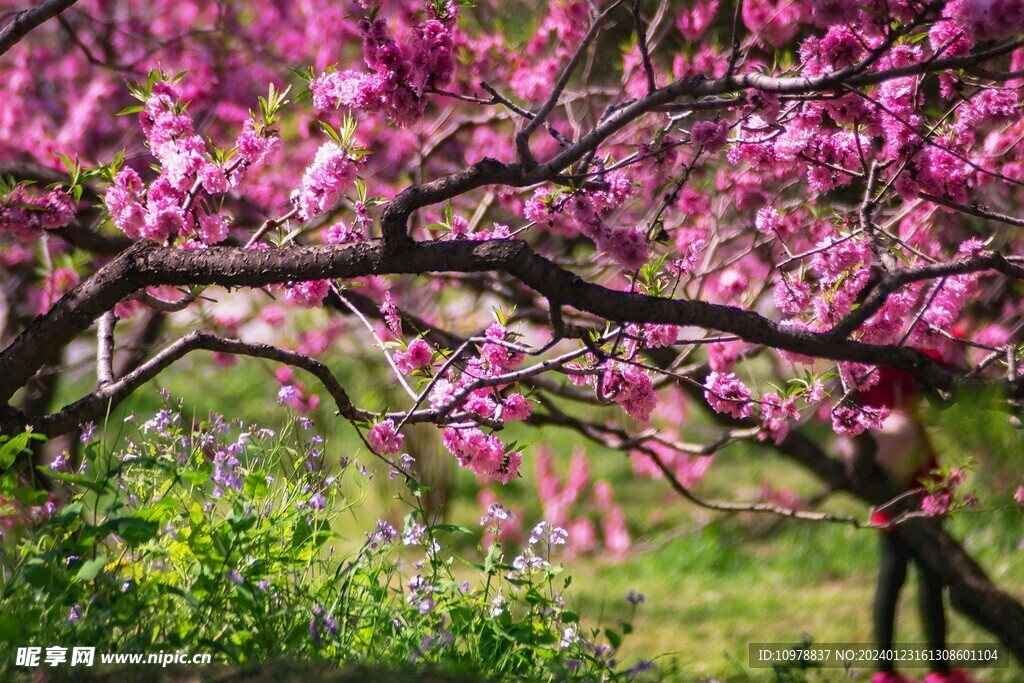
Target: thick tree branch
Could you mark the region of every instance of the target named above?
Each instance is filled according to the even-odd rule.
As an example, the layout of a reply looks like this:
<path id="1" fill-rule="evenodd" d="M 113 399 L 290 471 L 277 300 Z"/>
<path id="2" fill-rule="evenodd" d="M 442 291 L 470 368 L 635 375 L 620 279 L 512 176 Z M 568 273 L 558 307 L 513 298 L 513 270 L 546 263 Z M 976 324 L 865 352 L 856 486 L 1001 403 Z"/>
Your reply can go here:
<path id="1" fill-rule="evenodd" d="M 0 56 L 6 52 L 37 26 L 54 17 L 73 5 L 78 0 L 46 0 L 34 7 L 17 13 L 13 19 L 0 30 Z"/>
<path id="2" fill-rule="evenodd" d="M 543 296 L 610 321 L 654 323 L 696 326 L 733 334 L 746 341 L 808 356 L 889 366 L 907 372 L 924 388 L 948 393 L 960 386 L 1002 386 L 1010 397 L 1024 396 L 1024 382 L 959 377 L 916 350 L 840 339 L 835 333 L 814 333 L 783 326 L 755 312 L 706 302 L 665 298 L 612 290 L 585 281 L 534 252 L 524 241 L 511 239 L 503 240 L 413 243 L 396 253 L 375 240 L 357 244 L 298 247 L 259 251 L 220 246 L 200 251 L 163 248 L 151 242 L 139 242 L 59 300 L 46 315 L 38 318 L 0 354 L 0 363 L 6 371 L 0 382 L 0 400 L 5 402 L 46 363 L 52 362 L 70 341 L 87 329 L 101 314 L 135 291 L 151 285 L 214 285 L 260 287 L 283 282 L 327 278 L 351 278 L 369 275 L 440 272 L 506 272 Z M 956 263 L 910 269 L 896 281 L 994 269 L 1017 278 L 1024 275 L 1024 269 L 990 253 Z"/>

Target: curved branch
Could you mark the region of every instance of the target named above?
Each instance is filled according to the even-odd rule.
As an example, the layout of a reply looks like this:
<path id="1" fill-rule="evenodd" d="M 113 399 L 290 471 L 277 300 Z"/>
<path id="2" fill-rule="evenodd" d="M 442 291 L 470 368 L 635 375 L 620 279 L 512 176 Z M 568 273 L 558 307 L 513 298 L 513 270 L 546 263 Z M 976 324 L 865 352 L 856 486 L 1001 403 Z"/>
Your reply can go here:
<path id="1" fill-rule="evenodd" d="M 355 408 L 344 389 L 327 366 L 317 360 L 305 355 L 280 349 L 268 344 L 250 343 L 224 338 L 210 333 L 193 331 L 167 346 L 133 371 L 123 377 L 100 386 L 96 391 L 50 415 L 24 418 L 27 425 L 40 434 L 53 435 L 65 433 L 79 425 L 102 416 L 123 401 L 133 392 L 175 362 L 194 350 L 204 350 L 265 359 L 300 368 L 315 376 L 323 385 L 334 401 L 339 415 L 349 419 L 373 419 L 373 414 Z"/>
<path id="2" fill-rule="evenodd" d="M 907 372 L 925 389 L 947 393 L 961 386 L 1000 386 L 1012 397 L 1024 396 L 1024 379 L 996 380 L 956 375 L 916 350 L 836 338 L 833 333 L 817 333 L 786 327 L 753 311 L 700 301 L 665 298 L 612 290 L 586 281 L 536 253 L 522 240 L 413 242 L 400 251 L 385 248 L 381 240 L 354 244 L 295 247 L 261 251 L 219 246 L 200 251 L 165 248 L 150 242 L 134 245 L 58 301 L 45 316 L 39 317 L 0 354 L 0 365 L 6 370 L 0 382 L 0 401 L 5 402 L 45 364 L 53 361 L 67 344 L 122 299 L 144 287 L 155 285 L 211 285 L 261 287 L 282 282 L 392 274 L 419 274 L 431 272 L 506 272 L 543 296 L 610 321 L 672 324 L 701 327 L 735 335 L 748 342 L 814 357 L 887 366 Z M 921 278 L 994 269 L 1014 277 L 1024 277 L 1024 268 L 1010 263 L 998 255 L 988 254 L 961 262 L 900 271 L 903 278 Z"/>
<path id="3" fill-rule="evenodd" d="M 73 5 L 78 0 L 45 0 L 34 7 L 17 13 L 11 21 L 0 30 L 0 56 L 6 52 L 37 26 L 54 17 Z"/>

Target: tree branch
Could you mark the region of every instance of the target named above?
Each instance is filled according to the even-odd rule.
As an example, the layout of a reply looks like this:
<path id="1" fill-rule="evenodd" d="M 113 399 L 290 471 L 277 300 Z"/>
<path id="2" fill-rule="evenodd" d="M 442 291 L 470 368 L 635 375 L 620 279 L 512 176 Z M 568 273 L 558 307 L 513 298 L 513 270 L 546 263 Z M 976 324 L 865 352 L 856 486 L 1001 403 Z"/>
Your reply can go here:
<path id="1" fill-rule="evenodd" d="M 34 7 L 17 13 L 13 19 L 0 30 L 0 56 L 6 52 L 37 26 L 54 17 L 73 5 L 78 0 L 45 0 Z"/>
<path id="2" fill-rule="evenodd" d="M 163 248 L 149 241 L 136 244 L 59 300 L 46 315 L 39 317 L 0 354 L 5 373 L 0 380 L 0 401 L 6 402 L 39 368 L 57 358 L 60 350 L 92 324 L 98 316 L 135 291 L 151 285 L 211 285 L 260 287 L 277 283 L 325 278 L 351 278 L 369 275 L 440 272 L 506 272 L 545 297 L 611 321 L 656 323 L 703 327 L 735 335 L 748 342 L 809 356 L 887 366 L 907 372 L 926 390 L 949 392 L 960 386 L 1001 386 L 1011 398 L 1024 396 L 1024 381 L 960 377 L 914 349 L 845 340 L 837 332 L 817 333 L 785 327 L 753 311 L 699 301 L 666 298 L 613 290 L 583 280 L 533 251 L 524 241 L 508 239 L 501 240 L 412 243 L 396 254 L 377 240 L 354 244 L 295 247 L 256 251 L 232 247 L 213 247 L 200 251 Z M 985 254 L 959 262 L 908 269 L 897 273 L 857 311 L 879 307 L 886 294 L 900 284 L 915 280 L 993 269 L 1013 277 L 1024 278 L 1024 269 L 995 254 Z M 839 331 L 852 327 L 857 317 Z"/>

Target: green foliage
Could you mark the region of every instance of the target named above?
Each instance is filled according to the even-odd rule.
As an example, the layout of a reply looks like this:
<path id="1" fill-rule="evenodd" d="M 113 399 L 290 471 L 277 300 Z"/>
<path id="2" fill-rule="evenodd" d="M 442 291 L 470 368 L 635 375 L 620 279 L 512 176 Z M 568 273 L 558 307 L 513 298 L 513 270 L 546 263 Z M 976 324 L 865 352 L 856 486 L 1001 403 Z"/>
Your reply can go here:
<path id="1" fill-rule="evenodd" d="M 16 646 L 96 647 L 96 653 L 182 651 L 211 653 L 215 663 L 249 664 L 273 660 L 320 662 L 334 666 L 414 667 L 481 679 L 524 680 L 649 680 L 655 672 L 618 671 L 614 655 L 632 628 L 631 619 L 603 632 L 583 627 L 577 614 L 565 608 L 563 594 L 570 582 L 550 556 L 560 541 L 547 534 L 510 562 L 496 538 L 500 519 L 492 519 L 491 542 L 480 561 L 453 556 L 445 548 L 477 531 L 449 524 L 427 525 L 422 508 L 411 507 L 401 532 L 382 519 L 369 535 L 345 529 L 351 512 L 363 499 L 368 471 L 355 459 L 331 455 L 331 466 L 325 465 L 330 449 L 302 417 L 276 432 L 213 415 L 207 421 L 188 420 L 169 406 L 111 447 L 97 442 L 86 446 L 80 468 L 47 467 L 47 474 L 68 488 L 65 503 L 22 515 L 0 549 L 0 679 L 31 673 L 14 667 Z M 25 448 L 30 437 L 24 434 L 0 446 L 5 462 Z M 2 499 L 19 496 L 15 477 L 5 477 Z"/>

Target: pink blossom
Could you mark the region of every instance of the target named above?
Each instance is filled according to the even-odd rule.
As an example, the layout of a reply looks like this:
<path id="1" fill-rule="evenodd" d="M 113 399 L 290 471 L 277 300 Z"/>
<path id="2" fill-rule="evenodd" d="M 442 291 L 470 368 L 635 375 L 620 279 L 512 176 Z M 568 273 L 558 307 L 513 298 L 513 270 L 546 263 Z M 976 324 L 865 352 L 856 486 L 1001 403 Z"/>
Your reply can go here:
<path id="1" fill-rule="evenodd" d="M 943 489 L 941 490 L 924 495 L 921 502 L 921 508 L 925 515 L 934 517 L 943 516 L 949 512 L 952 502 L 952 495 L 950 491 Z"/>
<path id="2" fill-rule="evenodd" d="M 642 333 L 644 343 L 647 348 L 653 348 L 670 347 L 678 340 L 678 327 L 674 325 L 651 324 L 649 323 L 643 326 Z"/>
<path id="3" fill-rule="evenodd" d="M 438 379 L 435 383 L 428 397 L 431 406 L 435 409 L 443 408 L 448 406 L 454 398 L 455 392 L 455 388 L 449 380 L 445 379 Z"/>
<path id="4" fill-rule="evenodd" d="M 128 237 L 135 239 L 139 237 L 145 221 L 145 213 L 140 201 L 142 196 L 143 186 L 141 179 L 136 171 L 129 167 L 124 167 L 115 177 L 114 183 L 108 187 L 105 197 L 105 202 L 115 225 Z"/>
<path id="5" fill-rule="evenodd" d="M 772 206 L 765 206 L 758 210 L 755 221 L 756 228 L 761 234 L 771 235 L 777 230 L 779 222 L 779 214 Z"/>
<path id="6" fill-rule="evenodd" d="M 522 459 L 521 453 L 515 452 L 506 453 L 505 447 L 495 434 L 486 434 L 477 428 L 459 429 L 451 427 L 444 429 L 442 441 L 447 450 L 456 456 L 461 466 L 481 475 L 492 478 L 502 483 L 507 483 L 512 479 L 520 476 L 519 470 Z"/>
<path id="7" fill-rule="evenodd" d="M 274 373 L 275 379 L 282 384 L 290 384 L 294 377 L 294 371 L 290 366 L 282 365 L 277 368 Z"/>
<path id="8" fill-rule="evenodd" d="M 221 194 L 227 191 L 229 187 L 228 179 L 223 168 L 217 164 L 211 163 L 205 163 L 200 168 L 198 172 L 198 176 L 204 189 L 212 195 Z"/>
<path id="9" fill-rule="evenodd" d="M 835 281 L 840 275 L 849 270 L 868 261 L 871 255 L 869 246 L 865 239 L 841 239 L 837 240 L 829 238 L 819 245 L 820 251 L 814 255 L 813 265 L 826 282 Z"/>
<path id="10" fill-rule="evenodd" d="M 718 0 L 698 0 L 692 8 L 684 9 L 677 15 L 676 26 L 685 38 L 690 41 L 696 41 L 702 38 L 713 20 L 718 8 Z"/>
<path id="11" fill-rule="evenodd" d="M 490 476 L 496 481 L 502 484 L 507 484 L 514 479 L 521 477 L 520 469 L 522 462 L 522 453 L 517 451 L 513 451 L 505 453 L 500 463 L 491 471 Z"/>
<path id="12" fill-rule="evenodd" d="M 650 375 L 643 369 L 634 365 L 628 364 L 606 369 L 603 376 L 603 390 L 619 404 L 628 415 L 640 421 L 645 422 L 649 420 L 651 412 L 657 404 L 657 398 Z"/>
<path id="13" fill-rule="evenodd" d="M 353 70 L 347 70 L 343 72 L 333 72 L 324 74 L 311 82 L 310 87 L 313 97 L 313 106 L 320 111 L 343 107 L 351 109 L 364 110 L 381 104 L 386 96 L 387 81 L 379 75 L 363 73 Z"/>
<path id="14" fill-rule="evenodd" d="M 770 439 L 777 444 L 781 443 L 788 432 L 788 419 L 799 420 L 800 414 L 795 405 L 795 400 L 792 396 L 782 399 L 777 393 L 766 393 L 761 398 L 761 419 L 762 429 L 758 436 L 760 440 Z"/>
<path id="15" fill-rule="evenodd" d="M 286 302 L 297 305 L 302 305 L 309 308 L 320 306 L 330 291 L 330 280 L 320 279 L 287 284 L 284 290 Z"/>
<path id="16" fill-rule="evenodd" d="M 325 243 L 332 244 L 340 244 L 363 241 L 365 239 L 365 235 L 356 225 L 350 226 L 343 221 L 339 221 L 326 228 L 323 234 L 323 239 Z"/>
<path id="17" fill-rule="evenodd" d="M 773 288 L 773 296 L 776 307 L 784 313 L 791 315 L 797 315 L 805 311 L 810 299 L 810 285 L 802 280 L 794 280 L 783 274 L 776 282 Z"/>
<path id="18" fill-rule="evenodd" d="M 768 0 L 748 0 L 743 3 L 741 15 L 744 24 L 751 33 L 755 34 L 759 41 L 774 46 L 782 45 L 793 38 L 799 27 L 799 14 L 795 4 L 782 0 L 775 2 Z"/>
<path id="19" fill-rule="evenodd" d="M 306 171 L 302 179 L 300 188 L 295 192 L 292 199 L 298 209 L 298 215 L 303 220 L 308 220 L 331 208 L 336 204 L 345 190 L 353 183 L 360 163 L 334 142 L 326 142 L 319 148 L 313 162 Z"/>
<path id="20" fill-rule="evenodd" d="M 842 436 L 853 437 L 858 435 L 870 428 L 879 428 L 888 416 L 890 410 L 886 407 L 876 407 L 843 405 L 833 409 L 831 413 L 833 431 Z"/>
<path id="21" fill-rule="evenodd" d="M 937 284 L 938 289 L 927 308 L 922 317 L 923 322 L 942 330 L 948 330 L 957 319 L 967 300 L 976 288 L 977 276 L 973 274 L 969 275 L 959 275 L 949 277 Z"/>
<path id="22" fill-rule="evenodd" d="M 474 391 L 468 396 L 464 402 L 463 407 L 466 411 L 478 414 L 483 417 L 491 417 L 497 408 L 497 404 L 495 400 L 490 394 L 490 390 L 485 388 Z"/>
<path id="23" fill-rule="evenodd" d="M 1024 4 L 1018 0 L 959 0 L 948 5 L 946 13 L 973 39 L 979 41 L 1004 39 L 1020 31 L 1024 26 Z"/>
<path id="24" fill-rule="evenodd" d="M 261 163 L 267 156 L 279 139 L 275 136 L 257 134 L 254 122 L 248 118 L 243 125 L 243 129 L 236 142 L 239 157 L 248 164 L 253 165 Z"/>
<path id="25" fill-rule="evenodd" d="M 914 178 L 924 192 L 951 200 L 957 203 L 966 203 L 967 196 L 968 167 L 960 158 L 943 148 L 928 146 L 915 157 Z"/>
<path id="26" fill-rule="evenodd" d="M 177 198 L 171 195 L 161 196 L 154 190 L 159 186 L 154 185 L 150 190 L 144 221 L 139 232 L 140 236 L 161 243 L 169 241 L 191 225 L 192 221 L 191 215 L 186 215 L 181 204 Z"/>
<path id="27" fill-rule="evenodd" d="M 230 221 L 227 216 L 216 214 L 211 215 L 203 213 L 199 216 L 197 234 L 204 244 L 210 245 L 217 244 L 225 240 L 228 236 Z"/>
<path id="28" fill-rule="evenodd" d="M 401 317 L 395 301 L 390 291 L 384 293 L 384 299 L 380 309 L 388 328 L 396 335 L 401 335 Z"/>
<path id="29" fill-rule="evenodd" d="M 746 343 L 739 341 L 729 341 L 727 342 L 714 342 L 706 345 L 708 355 L 709 365 L 712 370 L 720 372 L 726 372 L 732 369 L 739 357 L 746 347 Z"/>
<path id="30" fill-rule="evenodd" d="M 404 445 L 404 437 L 395 427 L 393 420 L 389 418 L 375 425 L 368 433 L 367 438 L 371 447 L 379 454 L 384 455 L 398 453 Z"/>
<path id="31" fill-rule="evenodd" d="M 1014 494 L 1014 499 L 1021 508 L 1024 508 L 1024 486 L 1019 486 L 1016 490 Z"/>
<path id="32" fill-rule="evenodd" d="M 432 360 L 433 353 L 428 343 L 422 339 L 416 339 L 409 346 L 407 350 L 398 350 L 394 352 L 393 357 L 396 364 L 400 371 L 404 374 L 408 374 L 416 370 L 429 366 Z"/>
<path id="33" fill-rule="evenodd" d="M 527 419 L 532 411 L 532 404 L 522 394 L 514 393 L 504 399 L 503 404 L 502 418 L 506 421 L 522 421 Z"/>
<path id="34" fill-rule="evenodd" d="M 732 373 L 722 373 L 713 371 L 708 374 L 705 384 L 705 397 L 709 404 L 716 412 L 728 414 L 737 419 L 749 417 L 753 409 L 750 390 Z"/>
<path id="35" fill-rule="evenodd" d="M 562 61 L 555 57 L 522 63 L 513 73 L 509 82 L 509 86 L 516 95 L 528 101 L 538 101 L 550 92 L 551 85 L 557 77 Z"/>
<path id="36" fill-rule="evenodd" d="M 716 153 L 727 144 L 729 132 L 729 123 L 723 119 L 716 121 L 699 121 L 692 125 L 690 136 L 691 142 L 701 147 L 710 154 Z"/>
<path id="37" fill-rule="evenodd" d="M 637 270 L 646 263 L 650 255 L 650 247 L 647 243 L 644 233 L 640 230 L 632 228 L 619 228 L 611 231 L 607 238 L 598 242 L 598 248 L 607 253 L 626 270 Z"/>
<path id="38" fill-rule="evenodd" d="M 853 65 L 860 61 L 866 54 L 863 37 L 859 35 L 847 25 L 836 24 L 830 27 L 818 44 L 818 55 L 829 72 Z"/>
<path id="39" fill-rule="evenodd" d="M 586 3 L 579 0 L 556 0 L 550 3 L 550 11 L 542 23 L 540 35 L 546 37 L 553 32 L 557 37 L 562 49 L 571 49 L 581 42 L 586 31 L 588 13 Z"/>
<path id="40" fill-rule="evenodd" d="M 438 20 L 429 20 L 415 30 L 411 43 L 410 65 L 412 73 L 411 81 L 413 89 L 420 94 L 429 87 L 445 87 L 450 81 L 454 71 L 454 46 L 452 32 Z"/>

